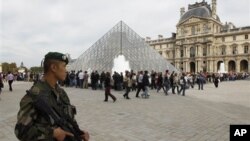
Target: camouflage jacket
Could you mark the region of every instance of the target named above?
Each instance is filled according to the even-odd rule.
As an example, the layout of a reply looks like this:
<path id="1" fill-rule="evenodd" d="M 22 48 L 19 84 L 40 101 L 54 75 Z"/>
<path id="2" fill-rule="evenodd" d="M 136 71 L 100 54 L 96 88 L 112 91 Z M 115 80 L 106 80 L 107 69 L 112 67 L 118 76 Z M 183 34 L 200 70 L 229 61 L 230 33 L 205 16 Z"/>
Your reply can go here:
<path id="1" fill-rule="evenodd" d="M 54 108 L 58 113 L 62 113 L 67 115 L 72 118 L 75 123 L 74 114 L 75 114 L 72 110 L 72 106 L 68 97 L 66 93 L 63 89 L 58 86 L 55 87 L 57 88 L 52 88 L 47 82 L 43 81 L 39 81 L 33 86 L 32 86 L 28 93 L 23 97 L 20 103 L 20 109 L 17 116 L 17 122 L 15 128 L 15 133 L 18 139 L 22 141 L 35 141 L 39 140 L 48 141 L 54 141 L 53 134 L 53 129 L 57 126 L 53 124 L 53 120 L 48 120 L 45 115 L 40 113 L 34 106 L 34 102 L 39 95 L 44 95 L 48 101 L 47 100 L 48 105 Z"/>

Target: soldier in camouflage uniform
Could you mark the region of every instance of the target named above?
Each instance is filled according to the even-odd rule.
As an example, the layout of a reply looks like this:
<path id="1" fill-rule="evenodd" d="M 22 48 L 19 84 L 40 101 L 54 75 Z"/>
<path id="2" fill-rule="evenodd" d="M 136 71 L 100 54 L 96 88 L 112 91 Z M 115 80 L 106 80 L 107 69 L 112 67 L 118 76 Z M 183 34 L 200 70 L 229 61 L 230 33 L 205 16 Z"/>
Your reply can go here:
<path id="1" fill-rule="evenodd" d="M 46 103 L 54 109 L 61 115 L 66 115 L 70 117 L 76 124 L 78 126 L 74 117 L 74 106 L 71 105 L 68 97 L 65 91 L 57 85 L 57 81 L 63 81 L 66 76 L 66 66 L 68 62 L 67 57 L 63 54 L 56 52 L 49 52 L 45 57 L 43 64 L 44 70 L 44 76 L 43 80 L 39 81 L 34 85 L 33 85 L 29 91 L 22 99 L 20 103 L 20 109 L 18 113 L 17 119 L 17 123 L 15 127 L 15 133 L 18 139 L 22 141 L 36 141 L 40 140 L 45 141 L 60 141 L 67 140 L 66 138 L 69 136 L 74 136 L 71 132 L 63 130 L 62 128 L 53 124 L 53 120 L 47 118 L 47 116 L 38 111 L 34 105 L 34 101 L 41 95 L 46 98 Z M 87 141 L 89 140 L 89 135 L 87 131 L 81 130 L 83 134 L 80 137 L 82 140 Z"/>

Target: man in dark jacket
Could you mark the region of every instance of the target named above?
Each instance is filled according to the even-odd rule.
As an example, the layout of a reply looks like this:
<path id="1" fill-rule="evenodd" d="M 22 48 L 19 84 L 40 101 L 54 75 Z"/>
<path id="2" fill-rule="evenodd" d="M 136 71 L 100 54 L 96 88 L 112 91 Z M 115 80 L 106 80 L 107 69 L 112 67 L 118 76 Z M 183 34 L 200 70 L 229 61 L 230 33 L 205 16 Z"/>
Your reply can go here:
<path id="1" fill-rule="evenodd" d="M 45 141 L 62 141 L 68 139 L 72 141 L 76 141 L 77 140 L 71 132 L 57 124 L 55 120 L 52 115 L 46 114 L 41 112 L 42 107 L 48 106 L 45 108 L 53 110 L 55 114 L 56 112 L 57 118 L 64 119 L 67 117 L 67 120 L 63 123 L 72 125 L 68 121 L 73 121 L 74 125 L 77 125 L 77 129 L 81 130 L 80 129 L 74 117 L 75 113 L 74 105 L 71 105 L 70 101 L 66 93 L 57 83 L 59 81 L 63 81 L 66 76 L 66 65 L 68 61 L 67 57 L 63 54 L 56 52 L 50 52 L 45 56 L 44 63 L 44 76 L 43 80 L 39 81 L 34 85 L 31 88 L 28 92 L 22 99 L 20 103 L 20 109 L 18 113 L 16 126 L 15 127 L 15 133 L 18 139 L 22 141 L 36 141 L 40 140 Z M 89 136 L 88 132 L 82 130 L 80 136 L 85 141 L 89 141 Z M 43 97 L 43 104 L 37 104 L 37 101 L 41 100 L 41 97 Z"/>
<path id="2" fill-rule="evenodd" d="M 149 80 L 148 71 L 144 71 L 143 80 L 144 93 L 142 94 L 142 98 L 144 96 L 146 98 L 150 97 L 149 96 L 148 92 Z"/>

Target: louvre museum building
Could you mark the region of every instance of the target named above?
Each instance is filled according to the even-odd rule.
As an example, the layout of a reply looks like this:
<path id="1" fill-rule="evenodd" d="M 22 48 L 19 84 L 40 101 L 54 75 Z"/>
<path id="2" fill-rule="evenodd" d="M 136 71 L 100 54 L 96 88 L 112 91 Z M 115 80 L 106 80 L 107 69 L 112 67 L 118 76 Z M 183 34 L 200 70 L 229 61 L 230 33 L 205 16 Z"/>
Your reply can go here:
<path id="1" fill-rule="evenodd" d="M 178 69 L 182 70 L 186 72 L 198 72 L 202 71 L 211 72 L 219 72 L 222 63 L 225 72 L 250 72 L 250 26 L 244 27 L 237 27 L 231 22 L 226 23 L 222 23 L 222 22 L 216 12 L 217 3 L 216 0 L 211 0 L 211 5 L 204 1 L 188 5 L 188 9 L 180 8 L 180 18 L 176 26 L 176 33 L 173 33 L 172 37 L 166 38 L 159 34 L 157 39 L 151 39 L 150 37 L 146 37 L 146 42 L 169 62 Z M 241 17 L 244 18 L 250 18 L 248 17 Z"/>

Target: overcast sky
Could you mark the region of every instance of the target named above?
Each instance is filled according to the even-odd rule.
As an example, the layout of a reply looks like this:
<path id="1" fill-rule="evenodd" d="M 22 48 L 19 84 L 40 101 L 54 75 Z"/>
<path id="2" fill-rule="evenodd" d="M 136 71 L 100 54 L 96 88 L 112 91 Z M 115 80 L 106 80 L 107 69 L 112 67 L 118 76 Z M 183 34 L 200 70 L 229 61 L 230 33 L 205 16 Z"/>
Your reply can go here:
<path id="1" fill-rule="evenodd" d="M 188 4 L 192 4 L 200 0 L 87 0 L 4 0 L 0 0 L 0 58 L 0 62 L 16 62 L 19 67 L 23 60 L 25 67 L 39 66 L 42 59 L 47 52 L 52 51 L 56 51 L 70 54 L 72 58 L 77 58 L 96 41 L 121 20 L 122 20 L 142 37 L 148 36 L 155 39 L 159 33 L 165 37 L 170 37 L 172 32 L 176 32 L 176 25 L 180 17 L 180 7 L 187 9 Z M 233 22 L 237 27 L 246 26 L 250 26 L 250 0 L 217 0 L 217 12 L 223 24 L 227 21 Z M 210 4 L 211 0 L 206 1 Z"/>

